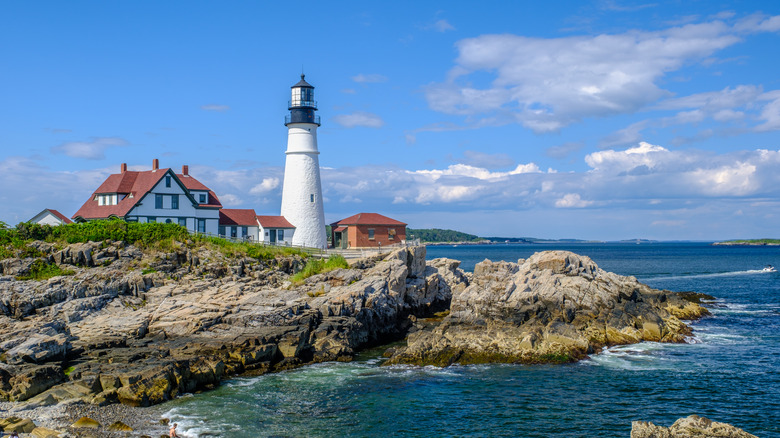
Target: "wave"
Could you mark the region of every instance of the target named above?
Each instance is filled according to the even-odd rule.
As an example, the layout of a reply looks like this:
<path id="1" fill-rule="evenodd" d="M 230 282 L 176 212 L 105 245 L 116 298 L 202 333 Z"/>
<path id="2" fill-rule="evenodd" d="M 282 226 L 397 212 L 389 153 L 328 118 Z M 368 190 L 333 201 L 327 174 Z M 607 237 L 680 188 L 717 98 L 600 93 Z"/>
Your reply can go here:
<path id="1" fill-rule="evenodd" d="M 669 280 L 680 279 L 703 278 L 724 277 L 746 275 L 769 274 L 775 273 L 772 271 L 766 271 L 762 269 L 755 269 L 753 270 L 748 270 L 734 271 L 711 273 L 687 274 L 652 277 L 653 276 L 644 277 L 645 280 Z"/>
<path id="2" fill-rule="evenodd" d="M 635 344 L 614 346 L 606 348 L 599 353 L 591 356 L 580 364 L 587 366 L 600 366 L 615 369 L 634 371 L 659 370 L 667 370 L 676 369 L 673 361 L 661 354 L 663 350 L 678 348 L 680 344 L 666 344 L 655 342 L 643 342 Z"/>

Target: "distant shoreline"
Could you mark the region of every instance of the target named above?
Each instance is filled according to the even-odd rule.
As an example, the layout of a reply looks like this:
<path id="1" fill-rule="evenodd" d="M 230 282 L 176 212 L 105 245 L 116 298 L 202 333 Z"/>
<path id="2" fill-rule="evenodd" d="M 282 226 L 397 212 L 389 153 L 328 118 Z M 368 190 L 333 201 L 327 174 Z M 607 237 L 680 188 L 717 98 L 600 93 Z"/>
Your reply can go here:
<path id="1" fill-rule="evenodd" d="M 744 240 L 715 242 L 711 245 L 720 246 L 780 246 L 780 240 L 768 239 L 762 239 L 760 240 Z"/>

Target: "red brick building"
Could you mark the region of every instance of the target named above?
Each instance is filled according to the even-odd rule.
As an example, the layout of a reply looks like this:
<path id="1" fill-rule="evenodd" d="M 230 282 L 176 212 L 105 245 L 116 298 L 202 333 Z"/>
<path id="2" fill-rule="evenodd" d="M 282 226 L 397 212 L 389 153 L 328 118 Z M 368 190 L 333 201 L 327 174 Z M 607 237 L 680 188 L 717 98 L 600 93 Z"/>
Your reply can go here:
<path id="1" fill-rule="evenodd" d="M 331 224 L 331 240 L 335 248 L 352 248 L 385 246 L 404 242 L 406 238 L 406 223 L 401 222 L 376 213 L 360 213 Z"/>

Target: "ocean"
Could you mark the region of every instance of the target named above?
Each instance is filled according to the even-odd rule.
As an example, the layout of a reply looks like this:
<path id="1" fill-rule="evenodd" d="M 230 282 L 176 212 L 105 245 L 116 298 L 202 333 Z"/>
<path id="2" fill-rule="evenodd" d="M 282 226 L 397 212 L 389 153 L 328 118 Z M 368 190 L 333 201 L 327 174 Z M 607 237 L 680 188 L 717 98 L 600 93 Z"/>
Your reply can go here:
<path id="1" fill-rule="evenodd" d="M 428 247 L 428 258 L 445 257 L 462 260 L 462 268 L 470 271 L 483 259 L 515 261 L 542 250 L 563 249 L 591 257 L 602 269 L 635 277 L 654 288 L 707 293 L 718 299 L 709 307 L 713 315 L 693 323 L 694 335 L 687 344 L 644 343 L 610 348 L 574 365 L 491 365 L 436 367 L 380 366 L 382 349 L 365 351 L 351 363 L 322 363 L 276 374 L 228 380 L 216 390 L 181 397 L 160 407 L 162 415 L 179 424 L 184 436 L 215 437 L 455 437 L 629 437 L 632 421 L 640 420 L 668 426 L 679 418 L 694 414 L 732 424 L 760 437 L 780 437 L 780 274 L 760 271 L 766 265 L 780 266 L 780 247 L 739 247 L 713 246 L 707 243 L 530 244 L 438 246 Z"/>

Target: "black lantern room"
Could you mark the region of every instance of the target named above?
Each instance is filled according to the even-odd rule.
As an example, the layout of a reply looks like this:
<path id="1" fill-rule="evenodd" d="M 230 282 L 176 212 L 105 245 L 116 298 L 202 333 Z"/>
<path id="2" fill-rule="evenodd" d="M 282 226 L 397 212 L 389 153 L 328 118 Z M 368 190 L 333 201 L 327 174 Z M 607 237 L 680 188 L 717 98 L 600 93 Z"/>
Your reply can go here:
<path id="1" fill-rule="evenodd" d="M 291 87 L 291 99 L 288 104 L 288 108 L 291 114 L 285 117 L 285 125 L 297 123 L 311 123 L 320 126 L 320 117 L 314 114 L 317 109 L 317 103 L 314 99 L 314 87 L 305 81 L 305 75 L 301 73 L 301 80 Z"/>

